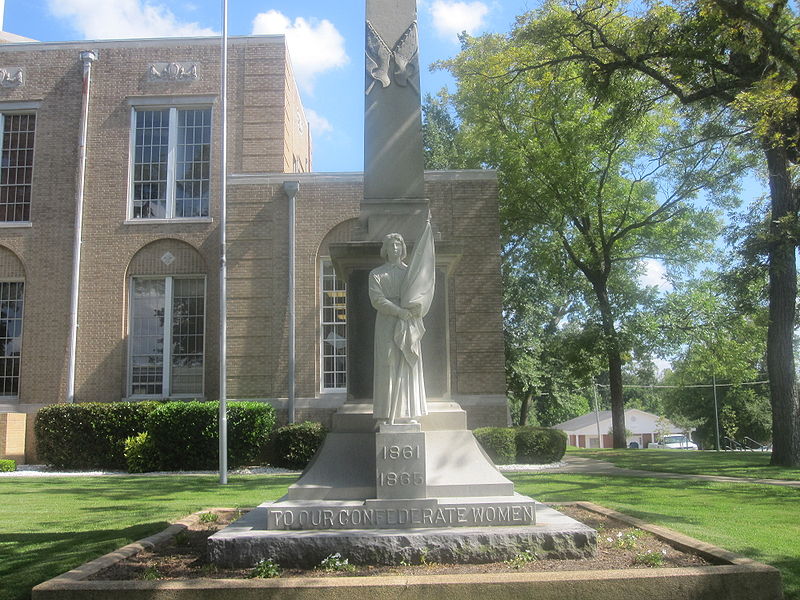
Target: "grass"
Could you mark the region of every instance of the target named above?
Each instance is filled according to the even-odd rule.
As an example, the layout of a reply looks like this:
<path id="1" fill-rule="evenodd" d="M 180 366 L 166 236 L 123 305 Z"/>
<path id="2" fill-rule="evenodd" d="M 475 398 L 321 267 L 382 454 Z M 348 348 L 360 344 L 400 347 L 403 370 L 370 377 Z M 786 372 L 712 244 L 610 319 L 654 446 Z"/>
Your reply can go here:
<path id="1" fill-rule="evenodd" d="M 175 476 L 159 477 L 3 478 L 0 482 L 1 509 L 0 518 L 0 600 L 21 600 L 29 597 L 30 589 L 39 583 L 126 544 L 164 529 L 168 522 L 194 512 L 214 506 L 249 507 L 280 497 L 297 476 L 249 476 L 231 477 L 227 486 L 220 486 L 215 476 Z"/>
<path id="2" fill-rule="evenodd" d="M 169 477 L 111 477 L 34 479 L 5 477 L 0 483 L 3 510 L 0 518 L 0 600 L 25 600 L 34 585 L 130 542 L 164 529 L 168 521 L 214 506 L 248 507 L 280 497 L 296 476 L 232 476 L 228 486 L 219 486 L 215 476 L 173 476 Z M 782 572 L 787 600 L 800 600 L 800 557 L 796 546 L 800 535 L 800 519 L 796 518 L 800 499 L 799 489 L 755 484 L 728 484 L 648 478 L 608 477 L 540 472 L 508 474 L 520 492 L 542 501 L 592 501 L 665 526 L 778 567 Z"/>
<path id="3" fill-rule="evenodd" d="M 517 491 L 545 502 L 580 500 L 591 501 L 675 530 L 774 566 L 781 570 L 787 600 L 800 600 L 800 554 L 797 549 L 800 538 L 800 520 L 797 515 L 800 504 L 800 490 L 762 484 L 726 483 L 648 478 L 608 477 L 566 474 L 506 473 L 514 482 Z"/>
<path id="4" fill-rule="evenodd" d="M 738 477 L 787 480 L 800 480 L 800 469 L 793 469 L 768 465 L 772 454 L 765 452 L 729 452 L 647 449 L 634 450 L 626 449 L 602 449 L 598 450 L 570 449 L 570 455 L 592 458 L 609 462 L 619 467 L 659 472 L 716 475 Z"/>

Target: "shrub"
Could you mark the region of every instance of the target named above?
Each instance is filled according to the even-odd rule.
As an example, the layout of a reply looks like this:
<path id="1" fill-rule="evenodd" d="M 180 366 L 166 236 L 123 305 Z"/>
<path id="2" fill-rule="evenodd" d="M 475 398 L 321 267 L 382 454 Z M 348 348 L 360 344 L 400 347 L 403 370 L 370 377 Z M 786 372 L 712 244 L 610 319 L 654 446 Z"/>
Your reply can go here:
<path id="1" fill-rule="evenodd" d="M 158 467 L 158 457 L 156 449 L 152 439 L 147 432 L 126 438 L 124 454 L 126 459 L 128 472 L 133 473 L 141 473 L 155 471 Z"/>
<path id="2" fill-rule="evenodd" d="M 219 459 L 218 424 L 219 402 L 170 402 L 163 404 L 150 414 L 147 421 L 147 432 L 152 439 L 158 456 L 158 468 L 164 470 L 203 470 L 217 468 Z M 228 406 L 228 466 L 234 467 L 255 461 L 262 453 L 275 421 L 274 410 L 270 404 L 254 402 L 230 402 Z"/>
<path id="3" fill-rule="evenodd" d="M 561 430 L 539 427 L 525 426 L 516 429 L 517 462 L 525 464 L 546 464 L 558 461 L 562 458 L 566 450 L 567 435 Z"/>
<path id="4" fill-rule="evenodd" d="M 0 459 L 0 472 L 12 472 L 16 471 L 16 461 L 11 459 Z"/>
<path id="5" fill-rule="evenodd" d="M 515 430 L 510 428 L 496 427 L 486 427 L 474 430 L 473 434 L 492 461 L 496 464 L 510 464 L 514 462 L 516 458 L 516 447 Z"/>
<path id="6" fill-rule="evenodd" d="M 36 417 L 34 428 L 38 446 L 38 454 L 42 461 L 56 468 L 93 469 L 126 469 L 124 449 L 125 440 L 144 431 L 147 416 L 159 405 L 155 402 L 116 402 L 105 403 L 54 404 L 40 409 Z"/>
<path id="7" fill-rule="evenodd" d="M 270 461 L 274 466 L 292 469 L 304 469 L 321 445 L 327 432 L 323 424 L 307 421 L 302 423 L 290 424 L 276 429 L 271 438 Z"/>

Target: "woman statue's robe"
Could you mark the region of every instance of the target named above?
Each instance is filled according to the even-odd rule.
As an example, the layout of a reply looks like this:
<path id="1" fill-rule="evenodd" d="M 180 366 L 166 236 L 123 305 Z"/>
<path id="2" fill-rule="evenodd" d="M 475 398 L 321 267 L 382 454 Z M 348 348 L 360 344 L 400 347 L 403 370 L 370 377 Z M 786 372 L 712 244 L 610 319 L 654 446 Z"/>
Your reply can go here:
<path id="1" fill-rule="evenodd" d="M 427 414 L 427 409 L 421 348 L 421 340 L 425 332 L 423 320 L 431 305 L 435 281 L 435 264 L 433 238 L 429 222 L 416 246 L 410 265 L 387 263 L 371 271 L 369 279 L 369 294 L 372 305 L 377 310 L 374 343 L 373 415 L 375 419 L 388 420 L 392 422 L 399 420 L 414 420 Z M 408 310 L 413 314 L 411 319 L 400 319 L 402 309 Z"/>

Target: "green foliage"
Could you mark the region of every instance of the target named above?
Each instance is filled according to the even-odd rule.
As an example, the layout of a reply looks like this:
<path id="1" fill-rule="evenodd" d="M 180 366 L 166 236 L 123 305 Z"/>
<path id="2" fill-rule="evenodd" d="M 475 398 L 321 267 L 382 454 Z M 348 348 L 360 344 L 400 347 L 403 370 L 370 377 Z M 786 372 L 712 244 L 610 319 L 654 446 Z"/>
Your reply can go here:
<path id="1" fill-rule="evenodd" d="M 612 541 L 614 548 L 630 550 L 637 548 L 637 542 L 642 533 L 641 530 L 631 530 L 625 533 L 621 532 L 618 532 L 616 538 Z"/>
<path id="2" fill-rule="evenodd" d="M 649 567 L 660 567 L 664 565 L 664 553 L 658 551 L 652 550 L 637 554 L 634 558 L 634 565 L 637 565 Z"/>
<path id="3" fill-rule="evenodd" d="M 658 290 L 639 281 L 650 259 L 666 264 L 671 278 L 688 272 L 695 263 L 708 258 L 721 221 L 714 210 L 694 204 L 702 191 L 726 202 L 742 164 L 730 158 L 730 125 L 724 116 L 686 108 L 664 94 L 660 85 L 635 73 L 620 73 L 601 82 L 591 68 L 570 61 L 569 12 L 554 1 L 518 19 L 516 28 L 507 36 L 463 37 L 463 51 L 454 59 L 439 64 L 457 79 L 458 89 L 451 99 L 462 122 L 460 136 L 486 164 L 500 169 L 506 283 L 515 287 L 506 297 L 507 377 L 523 422 L 527 404 L 537 397 L 555 398 L 554 389 L 576 391 L 561 383 L 559 363 L 569 362 L 572 369 L 594 376 L 601 365 L 610 371 L 611 404 L 622 408 L 621 367 L 636 355 L 651 355 L 660 324 L 654 314 L 660 302 Z M 574 360 L 566 361 L 565 348 L 558 343 L 566 331 L 575 335 Z M 624 424 L 615 422 L 615 438 L 619 438 Z"/>
<path id="4" fill-rule="evenodd" d="M 204 523 L 212 523 L 218 521 L 219 518 L 217 514 L 212 512 L 206 512 L 201 514 L 199 518 L 199 522 Z"/>
<path id="5" fill-rule="evenodd" d="M 157 470 L 158 466 L 158 457 L 156 448 L 151 437 L 146 431 L 137 435 L 126 438 L 124 444 L 124 453 L 126 460 L 128 473 L 143 473 Z"/>
<path id="6" fill-rule="evenodd" d="M 108 403 L 57 404 L 44 407 L 37 415 L 35 426 L 39 456 L 46 463 L 56 468 L 91 469 L 131 469 L 133 473 L 160 470 L 216 468 L 218 460 L 218 402 L 117 402 Z M 249 402 L 231 402 L 228 407 L 229 465 L 236 466 L 255 462 L 261 454 L 275 421 L 274 410 L 269 404 Z"/>
<path id="7" fill-rule="evenodd" d="M 276 429 L 270 438 L 270 462 L 275 466 L 291 469 L 304 469 L 311 460 L 323 442 L 327 431 L 321 423 L 307 421 L 300 423 L 290 424 Z"/>
<path id="8" fill-rule="evenodd" d="M 158 469 L 163 470 L 204 470 L 217 468 L 219 455 L 218 426 L 219 402 L 169 402 L 161 405 L 147 418 L 147 432 L 152 439 L 158 456 Z M 228 464 L 233 467 L 254 463 L 260 457 L 267 442 L 275 421 L 274 410 L 270 404 L 255 402 L 229 402 L 228 407 Z"/>
<path id="9" fill-rule="evenodd" d="M 524 464 L 547 464 L 558 461 L 563 457 L 566 450 L 567 436 L 562 430 L 538 427 L 525 426 L 516 429 L 517 462 Z"/>
<path id="10" fill-rule="evenodd" d="M 443 170 L 480 168 L 480 163 L 476 158 L 469 156 L 469 146 L 461 141 L 459 128 L 445 87 L 434 97 L 430 94 L 425 95 L 422 105 L 423 124 L 422 129 L 425 160 L 425 168 L 432 170 Z"/>
<path id="11" fill-rule="evenodd" d="M 515 462 L 517 450 L 516 443 L 516 434 L 514 429 L 497 427 L 486 427 L 473 430 L 473 434 L 492 461 L 496 464 L 510 464 Z"/>
<path id="12" fill-rule="evenodd" d="M 16 471 L 16 461 L 11 459 L 0 459 L 0 472 L 12 472 Z"/>
<path id="13" fill-rule="evenodd" d="M 277 563 L 271 558 L 260 561 L 247 577 L 250 578 L 276 578 L 281 576 L 282 570 L 278 563 Z"/>
<path id="14" fill-rule="evenodd" d="M 356 570 L 355 565 L 350 564 L 348 558 L 343 558 L 341 554 L 337 552 L 338 553 L 331 554 L 321 561 L 318 568 L 327 572 L 352 572 Z"/>
<path id="15" fill-rule="evenodd" d="M 143 571 L 139 577 L 139 579 L 147 581 L 152 581 L 161 579 L 162 575 L 155 566 L 149 566 Z"/>
<path id="16" fill-rule="evenodd" d="M 537 555 L 529 550 L 523 552 L 516 555 L 511 559 L 505 561 L 507 565 L 513 568 L 518 570 L 531 563 L 536 561 L 538 559 Z"/>
<path id="17" fill-rule="evenodd" d="M 530 426 L 511 428 L 491 427 L 475 429 L 472 433 L 495 464 L 509 464 L 513 463 L 528 464 L 547 464 L 559 461 L 563 456 L 566 450 L 567 435 L 562 431 L 549 428 Z"/>
<path id="18" fill-rule="evenodd" d="M 89 469 L 126 469 L 126 461 L 124 450 L 125 440 L 144 431 L 147 417 L 159 404 L 154 402 L 115 402 L 104 403 L 53 404 L 42 408 L 37 414 L 34 426 L 39 457 L 43 462 L 56 468 Z"/>

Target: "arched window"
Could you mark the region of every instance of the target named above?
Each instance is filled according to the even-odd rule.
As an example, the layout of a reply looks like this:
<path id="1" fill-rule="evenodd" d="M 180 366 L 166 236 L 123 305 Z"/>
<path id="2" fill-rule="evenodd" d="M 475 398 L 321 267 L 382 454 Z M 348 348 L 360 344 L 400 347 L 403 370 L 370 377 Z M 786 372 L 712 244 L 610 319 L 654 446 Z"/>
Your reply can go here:
<path id="1" fill-rule="evenodd" d="M 337 278 L 331 262 L 329 258 L 323 257 L 320 264 L 320 277 L 321 337 L 320 341 L 321 359 L 321 383 L 322 391 L 340 391 L 346 389 L 347 353 L 346 285 Z"/>
<path id="2" fill-rule="evenodd" d="M 128 372 L 128 395 L 135 397 L 202 397 L 204 392 L 206 292 L 205 264 L 199 253 L 186 243 L 176 240 L 159 240 L 140 250 L 132 260 L 129 269 Z"/>

